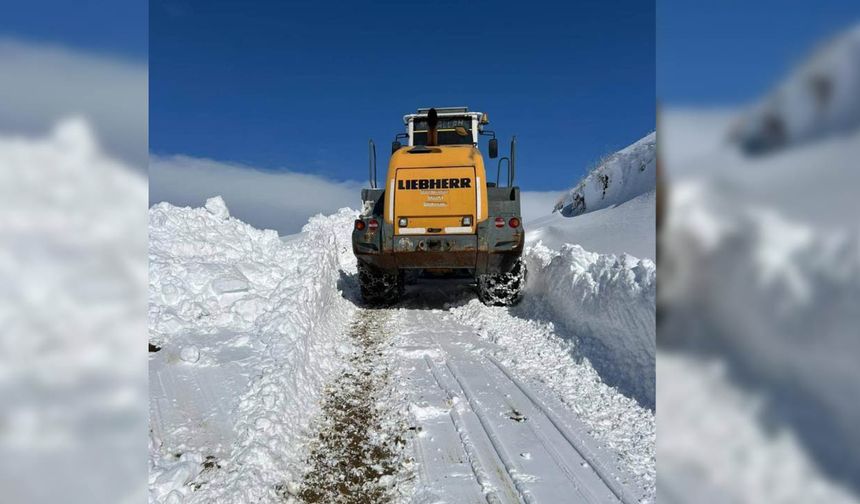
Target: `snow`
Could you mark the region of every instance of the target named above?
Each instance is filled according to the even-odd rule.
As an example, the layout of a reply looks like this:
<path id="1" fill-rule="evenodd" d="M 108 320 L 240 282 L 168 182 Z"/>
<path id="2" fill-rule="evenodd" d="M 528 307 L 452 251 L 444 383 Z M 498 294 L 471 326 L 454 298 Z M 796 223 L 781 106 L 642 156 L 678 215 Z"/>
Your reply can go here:
<path id="1" fill-rule="evenodd" d="M 227 219 L 230 215 L 225 203 L 221 196 L 217 196 L 207 199 L 207 200 L 204 206 L 206 209 L 208 211 L 216 217 L 222 220 Z"/>
<path id="2" fill-rule="evenodd" d="M 314 452 L 314 434 L 338 424 L 322 409 L 325 387 L 338 377 L 350 386 L 338 392 L 349 394 L 373 390 L 379 423 L 368 432 L 355 432 L 371 446 L 388 446 L 406 433 L 406 452 L 375 464 L 379 471 L 397 469 L 361 491 L 381 491 L 398 499 L 432 503 L 442 495 L 524 492 L 554 500 L 571 490 L 611 501 L 621 494 L 630 502 L 654 500 L 655 490 L 653 375 L 640 368 L 653 354 L 654 267 L 650 261 L 588 252 L 574 245 L 555 252 L 537 244 L 526 255 L 532 271 L 526 304 L 511 310 L 480 305 L 468 284 L 449 283 L 444 291 L 431 282 L 409 286 L 401 307 L 372 313 L 357 307 L 356 268 L 349 241 L 354 211 L 345 209 L 330 217 L 314 217 L 301 234 L 285 237 L 252 227 L 232 217 L 221 199 L 212 197 L 204 208 L 180 208 L 161 202 L 150 209 L 150 342 L 161 349 L 150 354 L 151 391 L 150 502 L 276 502 L 305 495 L 304 481 L 329 482 L 323 474 L 308 480 L 309 465 L 322 463 Z M 348 328 L 351 320 L 374 320 L 374 333 L 385 350 L 362 353 Z M 460 385 L 434 379 L 426 362 L 446 366 Z M 435 455 L 439 449 L 460 451 L 466 466 L 455 466 Z M 439 488 L 438 481 L 453 481 L 463 469 L 474 475 L 459 486 Z M 370 376 L 377 384 L 371 390 L 352 382 L 350 376 Z M 578 490 L 566 489 L 572 474 L 578 475 Z M 551 452 L 539 447 L 547 438 L 557 447 Z M 509 401 L 518 403 L 511 415 L 503 415 Z M 595 342 L 609 337 L 616 343 L 599 345 Z M 486 383 L 500 383 L 500 389 L 485 389 Z M 524 456 L 497 458 L 508 451 Z M 571 453 L 558 460 L 557 450 Z M 601 321 L 600 312 L 614 315 Z"/>
<path id="3" fill-rule="evenodd" d="M 578 353 L 588 358 L 608 384 L 615 386 L 647 407 L 653 408 L 655 396 L 654 362 L 656 349 L 655 328 L 656 267 L 649 259 L 639 260 L 631 256 L 602 255 L 586 251 L 578 245 L 564 245 L 560 251 L 553 251 L 539 243 L 526 251 L 525 258 L 529 274 L 525 304 L 531 318 L 543 316 L 565 327 L 577 340 Z"/>
<path id="4" fill-rule="evenodd" d="M 565 217 L 557 212 L 534 219 L 530 224 L 524 224 L 526 231 L 526 243 L 530 245 L 542 242 L 544 246 L 558 250 L 566 243 L 574 243 L 590 251 L 605 254 L 628 254 L 636 257 L 656 260 L 656 233 L 654 227 L 656 212 L 656 190 L 652 189 L 629 200 L 610 207 L 597 210 L 573 217 Z"/>
<path id="5" fill-rule="evenodd" d="M 677 352 L 661 351 L 657 365 L 661 383 L 673 382 L 671 386 L 661 387 L 657 402 L 659 408 L 673 412 L 660 419 L 661 436 L 658 451 L 660 466 L 660 496 L 668 502 L 686 502 L 689 495 L 720 495 L 720 501 L 789 503 L 802 502 L 854 503 L 858 501 L 846 489 L 828 481 L 807 454 L 802 441 L 793 430 L 781 425 L 762 428 L 762 423 L 767 416 L 767 405 L 763 396 L 739 388 L 731 378 L 725 362 L 720 359 Z"/>
<path id="6" fill-rule="evenodd" d="M 353 492 L 414 502 L 456 502 L 468 498 L 557 502 L 575 495 L 600 502 L 653 502 L 656 496 L 655 352 L 654 161 L 654 133 L 608 158 L 566 196 L 569 203 L 580 194 L 588 208 L 540 218 L 528 226 L 525 259 L 529 272 L 524 302 L 509 309 L 481 305 L 469 282 L 421 280 L 408 286 L 403 301 L 393 308 L 370 311 L 360 306 L 350 237 L 355 211 L 344 209 L 331 217 L 315 216 L 300 234 L 280 237 L 272 230 L 258 230 L 231 216 L 222 198 L 210 197 L 203 208 L 179 208 L 163 202 L 150 208 L 150 342 L 162 349 L 150 354 L 151 397 L 150 501 L 155 502 L 276 502 L 323 496 L 335 501 L 337 476 L 331 468 L 351 467 Z M 361 467 L 349 466 L 356 445 L 381 457 Z M 346 425 L 343 410 L 360 404 L 365 413 Z M 548 199 L 538 192 L 530 200 L 533 205 Z"/>
<path id="7" fill-rule="evenodd" d="M 146 370 L 137 351 L 146 322 L 141 309 L 145 302 L 145 222 L 141 213 L 147 198 L 146 178 L 105 153 L 86 120 L 72 118 L 61 121 L 48 133 L 37 137 L 0 135 L 0 277 L 0 319 L 3 323 L 0 352 L 0 470 L 5 500 L 33 502 L 130 502 L 140 498 L 145 467 L 139 455 L 145 444 L 139 434 L 145 431 Z"/>
<path id="8" fill-rule="evenodd" d="M 622 203 L 628 201 L 641 194 L 654 190 L 656 186 L 656 132 L 652 132 L 629 146 L 606 157 L 556 203 L 554 210 L 567 217 L 572 217 Z"/>
<path id="9" fill-rule="evenodd" d="M 656 439 L 656 419 L 654 411 L 640 405 L 636 400 L 621 393 L 606 382 L 580 348 L 580 343 L 567 328 L 550 320 L 540 297 L 533 299 L 527 295 L 522 305 L 510 311 L 504 308 L 486 307 L 475 299 L 451 311 L 451 318 L 474 327 L 480 338 L 498 347 L 494 355 L 524 378 L 534 380 L 550 388 L 553 395 L 565 404 L 587 428 L 590 435 L 606 445 L 620 460 L 624 469 L 635 476 L 642 487 L 645 496 L 654 494 L 656 477 L 655 443 Z"/>
<path id="10" fill-rule="evenodd" d="M 758 154 L 789 145 L 797 145 L 855 130 L 860 124 L 860 97 L 857 92 L 860 82 L 860 26 L 854 26 L 823 44 L 806 60 L 777 85 L 770 93 L 747 110 L 737 120 L 731 132 L 731 139 L 747 150 Z"/>
<path id="11" fill-rule="evenodd" d="M 849 447 L 860 441 L 854 428 L 860 416 L 857 406 L 843 400 L 860 378 L 854 361 L 844 356 L 858 354 L 856 328 L 859 322 L 855 307 L 860 297 L 857 287 L 860 269 L 860 243 L 855 232 L 825 230 L 787 219 L 776 207 L 740 203 L 732 193 L 692 182 L 676 186 L 671 203 L 672 212 L 664 252 L 667 275 L 661 281 L 661 298 L 672 310 L 667 312 L 667 326 L 660 336 L 666 344 L 705 345 L 732 363 L 734 371 L 756 379 L 758 395 L 772 396 L 778 405 L 780 422 L 796 428 L 814 446 L 820 464 L 857 467 L 858 459 Z M 826 436 L 802 419 L 810 401 L 815 405 L 817 423 L 826 425 Z M 660 389 L 671 395 L 672 384 Z"/>
<path id="12" fill-rule="evenodd" d="M 856 365 L 860 263 L 856 189 L 860 181 L 856 165 L 860 150 L 857 49 L 857 27 L 827 44 L 761 101 L 745 111 L 698 114 L 695 110 L 665 111 L 661 117 L 661 149 L 670 184 L 666 228 L 661 239 L 660 300 L 663 310 L 658 356 L 659 408 L 675 412 L 660 437 L 661 492 L 679 498 L 689 494 L 717 493 L 737 502 L 858 502 L 858 425 L 860 412 L 855 400 L 860 382 Z M 815 95 L 819 76 L 831 81 L 832 89 L 827 100 Z M 781 124 L 782 136 L 766 137 L 768 116 Z"/>
<path id="13" fill-rule="evenodd" d="M 190 345 L 182 347 L 180 353 L 180 357 L 183 361 L 191 363 L 198 362 L 200 355 L 199 350 L 196 346 Z"/>
<path id="14" fill-rule="evenodd" d="M 408 287 L 403 306 L 397 310 L 404 329 L 392 342 L 398 350 L 404 389 L 413 405 L 413 419 L 420 427 L 420 434 L 413 439 L 418 483 L 415 492 L 416 502 L 458 502 L 482 493 L 506 503 L 520 492 L 531 495 L 536 502 L 559 502 L 581 492 L 598 491 L 588 479 L 594 475 L 593 466 L 623 482 L 617 491 L 627 495 L 625 502 L 651 502 L 655 492 L 654 414 L 603 382 L 587 359 L 573 360 L 576 344 L 549 323 L 528 317 L 532 308 L 516 311 L 483 305 L 464 287 L 432 283 Z M 582 475 L 578 488 L 570 488 L 565 472 Z M 570 452 L 569 439 L 574 439 L 577 452 Z M 473 479 L 471 485 L 462 479 L 468 474 Z M 459 484 L 445 484 L 456 477 Z M 598 501 L 616 501 L 603 496 Z M 546 445 L 556 447 L 548 452 Z"/>
<path id="15" fill-rule="evenodd" d="M 355 214 L 347 209 L 333 216 L 313 218 L 296 238 L 285 244 L 273 230 L 258 230 L 231 217 L 222 199 L 212 197 L 204 208 L 178 208 L 162 202 L 150 208 L 150 342 L 162 348 L 150 355 L 150 376 L 152 447 L 150 451 L 150 500 L 155 502 L 183 498 L 185 502 L 252 501 L 277 498 L 277 486 L 300 479 L 300 468 L 296 464 L 324 385 L 338 369 L 339 359 L 352 346 L 342 331 L 354 308 L 339 294 L 340 258 L 349 245 L 340 238 L 347 235 Z M 199 464 L 193 471 L 185 467 L 176 477 L 176 457 Z M 200 466 L 209 456 L 218 461 L 221 471 L 205 470 Z"/>
<path id="16" fill-rule="evenodd" d="M 558 250 L 566 243 L 577 244 L 590 251 L 607 254 L 628 254 L 641 258 L 656 259 L 656 233 L 654 227 L 656 212 L 656 133 L 651 133 L 633 144 L 606 157 L 580 181 L 557 200 L 551 214 L 546 213 L 529 221 L 526 226 L 527 245 L 541 242 L 547 247 Z"/>

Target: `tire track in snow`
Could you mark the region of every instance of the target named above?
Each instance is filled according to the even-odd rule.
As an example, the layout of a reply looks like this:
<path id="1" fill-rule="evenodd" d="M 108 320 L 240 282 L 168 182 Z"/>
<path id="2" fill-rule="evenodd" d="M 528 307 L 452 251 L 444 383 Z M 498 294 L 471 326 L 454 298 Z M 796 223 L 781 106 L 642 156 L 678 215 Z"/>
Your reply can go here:
<path id="1" fill-rule="evenodd" d="M 587 428 L 549 397 L 551 393 L 535 383 L 520 380 L 488 358 L 502 349 L 487 339 L 481 338 L 471 328 L 449 317 L 447 311 L 434 309 L 433 291 L 422 291 L 422 302 L 400 309 L 397 316 L 404 324 L 405 331 L 396 339 L 402 367 L 408 371 L 411 401 L 414 405 L 419 434 L 414 446 L 419 462 L 417 502 L 460 501 L 477 502 L 475 494 L 482 494 L 485 502 L 526 503 L 579 502 L 599 503 L 636 502 L 639 490 L 628 475 L 618 471 L 615 456 L 596 445 Z M 429 371 L 432 376 L 430 382 L 421 375 Z"/>
<path id="2" fill-rule="evenodd" d="M 555 429 L 584 460 L 593 468 L 598 476 L 619 500 L 626 504 L 634 504 L 640 501 L 641 495 L 631 495 L 631 491 L 621 485 L 612 474 L 611 469 L 607 468 L 599 456 L 582 442 L 564 423 L 553 409 L 545 404 L 523 382 L 518 379 L 492 355 L 486 355 L 487 359 L 495 365 L 507 378 L 513 385 L 517 387 L 549 421 Z"/>
<path id="3" fill-rule="evenodd" d="M 493 473 L 496 477 L 492 479 L 485 466 L 486 461 L 482 462 L 468 427 L 461 414 L 456 408 L 452 408 L 450 416 L 455 426 L 473 472 L 484 493 L 488 504 L 499 504 L 503 502 L 501 495 L 520 503 L 528 501 L 518 487 L 511 474 L 509 465 L 504 460 L 495 443 L 492 444 L 496 458 L 501 462 L 501 467 L 496 463 L 489 463 L 490 468 L 497 468 Z M 451 398 L 457 397 L 457 393 L 452 387 L 459 387 L 452 374 L 446 381 L 441 368 L 434 364 L 430 357 L 424 356 L 425 361 L 437 385 Z M 493 442 L 489 432 L 483 426 L 481 433 Z M 473 411 L 480 421 L 480 416 L 477 411 Z M 450 375 L 450 369 L 446 364 L 445 368 Z M 445 384 L 452 381 L 451 385 Z"/>
<path id="4" fill-rule="evenodd" d="M 398 423 L 395 411 L 387 411 L 381 397 L 389 386 L 390 373 L 382 350 L 391 338 L 385 326 L 391 314 L 384 310 L 360 310 L 350 332 L 357 348 L 347 367 L 327 388 L 324 395 L 317 439 L 313 442 L 308 462 L 309 467 L 296 497 L 307 503 L 322 503 L 365 504 L 390 502 L 400 463 L 399 455 L 405 443 L 402 432 L 395 428 Z"/>

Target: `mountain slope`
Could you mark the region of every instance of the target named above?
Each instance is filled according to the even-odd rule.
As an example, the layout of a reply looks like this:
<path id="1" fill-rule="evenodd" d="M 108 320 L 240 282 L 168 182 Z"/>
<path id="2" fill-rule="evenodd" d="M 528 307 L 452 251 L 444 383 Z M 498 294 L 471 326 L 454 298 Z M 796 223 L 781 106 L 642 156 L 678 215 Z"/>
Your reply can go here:
<path id="1" fill-rule="evenodd" d="M 552 214 L 532 220 L 527 229 L 527 243 L 532 244 L 541 241 L 547 248 L 560 249 L 565 243 L 578 244 L 587 250 L 605 254 L 630 254 L 636 257 L 654 259 L 656 255 L 655 231 L 656 175 L 656 133 L 651 133 L 633 144 L 607 157 L 574 187 L 569 190 L 557 201 Z"/>

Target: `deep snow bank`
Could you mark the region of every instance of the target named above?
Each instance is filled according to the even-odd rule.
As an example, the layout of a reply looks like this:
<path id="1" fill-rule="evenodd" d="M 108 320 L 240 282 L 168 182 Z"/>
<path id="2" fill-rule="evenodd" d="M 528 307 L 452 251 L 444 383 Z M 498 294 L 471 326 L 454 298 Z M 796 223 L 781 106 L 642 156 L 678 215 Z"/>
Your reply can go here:
<path id="1" fill-rule="evenodd" d="M 313 417 L 323 385 L 340 364 L 340 357 L 350 348 L 343 329 L 353 310 L 338 290 L 340 275 L 339 258 L 346 244 L 339 237 L 348 236 L 355 212 L 345 209 L 333 216 L 312 218 L 301 234 L 284 243 L 273 230 L 260 231 L 232 217 L 220 197 L 209 199 L 205 208 L 179 208 L 163 202 L 150 208 L 150 343 L 162 348 L 150 354 L 151 388 L 160 386 L 151 405 L 150 501 L 233 502 L 261 502 L 278 500 L 281 489 L 298 481 L 301 476 L 296 458 L 301 449 L 308 420 Z M 186 408 L 179 417 L 168 415 L 186 397 L 212 396 L 198 408 Z"/>
<path id="2" fill-rule="evenodd" d="M 657 450 L 660 463 L 660 502 L 678 503 L 687 501 L 689 495 L 708 496 L 696 502 L 777 503 L 815 502 L 820 503 L 858 503 L 850 489 L 826 479 L 820 467 L 807 451 L 802 436 L 770 419 L 768 400 L 761 395 L 739 386 L 727 362 L 718 358 L 660 349 L 657 367 L 661 382 L 658 404 L 661 410 L 671 412 L 660 418 L 660 442 Z"/>
<path id="3" fill-rule="evenodd" d="M 664 326 L 661 330 L 661 345 L 687 348 L 695 344 L 728 361 L 731 371 L 754 382 L 747 385 L 764 398 L 772 422 L 791 427 L 820 465 L 832 475 L 850 481 L 860 468 L 860 456 L 854 448 L 860 441 L 860 434 L 855 427 L 860 421 L 860 407 L 845 398 L 857 396 L 860 374 L 854 357 L 860 353 L 857 328 L 860 323 L 860 240 L 855 230 L 826 230 L 789 219 L 778 209 L 744 201 L 730 189 L 692 181 L 674 185 L 669 223 L 661 257 L 661 301 L 667 307 Z M 809 411 L 815 411 L 814 423 L 809 420 Z"/>
<path id="4" fill-rule="evenodd" d="M 146 299 L 144 258 L 146 251 L 145 217 L 141 211 L 147 200 L 146 178 L 105 152 L 87 120 L 66 118 L 45 134 L 33 137 L 0 133 L 0 300 L 0 404 L 0 472 L 3 476 L 3 500 L 25 502 L 129 502 L 138 500 L 143 492 L 140 479 L 145 466 L 140 456 L 146 419 L 146 369 L 139 358 L 146 321 L 141 308 Z M 4 78 L 14 78 L 4 65 Z"/>
<path id="5" fill-rule="evenodd" d="M 626 395 L 633 397 L 646 407 L 653 408 L 655 397 L 655 339 L 656 265 L 648 259 L 639 260 L 628 255 L 603 255 L 586 251 L 578 245 L 564 245 L 560 251 L 551 250 L 539 243 L 526 251 L 525 256 L 529 274 L 522 310 L 531 317 L 553 321 L 566 327 L 576 340 L 576 353 L 589 359 L 606 383 L 617 387 Z"/>
<path id="6" fill-rule="evenodd" d="M 629 146 L 612 154 L 605 159 L 557 202 L 553 211 L 557 211 L 566 217 L 572 217 L 622 203 L 656 188 L 656 132 L 653 132 Z"/>

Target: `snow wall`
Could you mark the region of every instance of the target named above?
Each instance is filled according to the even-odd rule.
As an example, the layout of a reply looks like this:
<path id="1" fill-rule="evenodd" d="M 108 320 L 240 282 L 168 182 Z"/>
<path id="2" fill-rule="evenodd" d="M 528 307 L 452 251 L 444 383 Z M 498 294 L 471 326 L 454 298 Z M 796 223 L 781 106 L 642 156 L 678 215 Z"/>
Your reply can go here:
<path id="1" fill-rule="evenodd" d="M 292 464 L 302 446 L 308 419 L 313 418 L 324 384 L 334 375 L 339 358 L 351 348 L 344 327 L 350 318 L 354 307 L 339 291 L 341 245 L 339 237 L 348 236 L 355 213 L 346 209 L 330 217 L 314 216 L 300 233 L 284 243 L 274 230 L 260 230 L 231 217 L 221 197 L 208 199 L 205 208 L 179 208 L 163 202 L 150 208 L 150 258 L 149 309 L 150 343 L 163 347 L 182 340 L 183 333 L 212 334 L 235 333 L 234 346 L 250 345 L 261 360 L 252 363 L 253 373 L 248 387 L 222 393 L 241 395 L 236 406 L 234 436 L 229 461 L 237 461 L 225 472 L 229 477 L 219 479 L 190 494 L 186 484 L 202 470 L 200 457 L 190 452 L 177 461 L 158 450 L 162 440 L 150 439 L 156 450 L 150 450 L 150 502 L 177 500 L 170 492 L 178 492 L 195 502 L 275 501 L 280 483 L 296 478 Z M 199 365 L 219 365 L 218 360 L 201 352 Z"/>
<path id="2" fill-rule="evenodd" d="M 528 280 L 524 309 L 539 316 L 542 311 L 545 317 L 565 327 L 575 337 L 578 356 L 587 357 L 606 383 L 616 387 L 624 394 L 634 398 L 643 406 L 653 409 L 655 402 L 655 365 L 656 343 L 655 308 L 656 304 L 656 264 L 648 259 L 639 260 L 628 255 L 599 254 L 587 251 L 577 245 L 565 245 L 558 251 L 550 249 L 539 243 L 526 250 L 525 258 L 528 269 Z"/>

